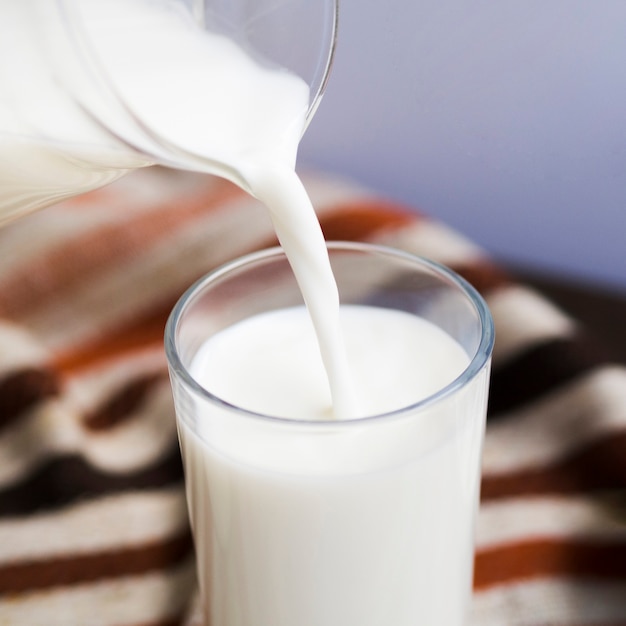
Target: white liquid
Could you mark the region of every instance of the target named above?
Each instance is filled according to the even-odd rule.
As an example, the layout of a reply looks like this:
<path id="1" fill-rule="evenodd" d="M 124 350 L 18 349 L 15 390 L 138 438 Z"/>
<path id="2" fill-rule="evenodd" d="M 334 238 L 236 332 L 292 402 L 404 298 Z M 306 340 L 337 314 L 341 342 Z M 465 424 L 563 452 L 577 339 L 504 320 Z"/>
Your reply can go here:
<path id="1" fill-rule="evenodd" d="M 350 416 L 357 411 L 336 322 L 339 302 L 319 223 L 309 199 L 294 170 L 298 144 L 304 128 L 309 104 L 309 88 L 298 76 L 262 67 L 226 38 L 206 33 L 178 3 L 166 0 L 81 0 L 70 6 L 69 16 L 79 25 L 73 35 L 89 34 L 85 44 L 70 47 L 54 3 L 44 0 L 24 0 L 0 5 L 0 56 L 17 62 L 0 64 L 0 156 L 0 221 L 108 182 L 132 168 L 147 164 L 147 159 L 114 139 L 114 135 L 163 161 L 175 161 L 179 167 L 209 172 L 234 180 L 268 206 L 279 239 L 291 263 L 315 325 L 337 416 Z M 93 112 L 105 127 L 93 123 L 83 108 Z M 135 115 L 150 132 L 142 133 L 131 117 Z M 97 66 L 97 71 L 85 72 L 85 64 Z M 94 77 L 106 77 L 94 84 Z"/>
<path id="2" fill-rule="evenodd" d="M 18 2 L 1 2 L 0 7 L 0 97 L 0 224 L 60 200 L 106 184 L 133 168 L 148 164 L 147 159 L 124 148 L 87 118 L 67 90 L 58 82 L 51 65 L 50 50 L 57 50 L 54 32 L 56 3 L 45 0 L 22 0 Z M 48 34 L 53 40 L 48 49 Z M 66 49 L 59 45 L 59 54 Z"/>
<path id="3" fill-rule="evenodd" d="M 103 184 L 133 168 L 144 166 L 162 158 L 167 163 L 177 162 L 181 168 L 214 172 L 246 185 L 243 169 L 279 163 L 293 170 L 298 145 L 309 104 L 309 87 L 299 78 L 286 72 L 263 69 L 228 39 L 203 31 L 176 0 L 63 0 L 68 13 L 61 11 L 56 0 L 24 0 L 0 3 L 0 119 L 0 223 L 14 212 L 25 212 Z M 169 142 L 171 151 L 157 144 Z M 157 140 L 141 128 L 155 132 Z"/>
<path id="4" fill-rule="evenodd" d="M 472 570 L 472 522 L 476 504 L 482 420 L 473 418 L 472 411 L 480 411 L 484 378 L 445 402 L 432 406 L 422 418 L 385 420 L 363 426 L 360 422 L 314 421 L 310 429 L 240 418 L 225 409 L 199 402 L 195 405 L 196 433 L 181 421 L 179 428 L 197 550 L 200 556 L 200 579 L 207 602 L 205 620 L 213 626 L 461 626 L 466 611 Z M 199 350 L 190 369 L 195 378 L 220 398 L 271 415 L 317 420 L 328 419 L 328 397 L 309 320 L 303 309 L 288 309 L 252 317 L 213 336 Z M 341 318 L 352 375 L 370 415 L 411 405 L 445 386 L 464 370 L 469 359 L 460 346 L 440 329 L 410 314 L 381 308 L 342 306 Z"/>
<path id="5" fill-rule="evenodd" d="M 219 333 L 204 344 L 195 355 L 190 371 L 198 382 L 216 396 L 239 407 L 267 415 L 291 419 L 324 420 L 332 416 L 332 402 L 326 382 L 326 374 L 318 355 L 317 340 L 305 308 L 290 308 L 252 317 Z M 341 330 L 349 360 L 350 371 L 367 416 L 378 415 L 407 407 L 445 387 L 464 371 L 468 364 L 468 358 L 461 346 L 442 330 L 421 318 L 401 311 L 353 305 L 341 307 Z"/>

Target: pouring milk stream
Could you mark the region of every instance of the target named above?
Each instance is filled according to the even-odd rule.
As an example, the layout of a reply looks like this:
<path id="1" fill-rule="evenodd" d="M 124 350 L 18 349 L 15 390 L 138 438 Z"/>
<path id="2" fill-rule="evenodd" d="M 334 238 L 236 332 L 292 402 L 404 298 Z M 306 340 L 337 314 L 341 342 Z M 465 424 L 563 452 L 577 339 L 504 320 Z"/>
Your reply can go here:
<path id="1" fill-rule="evenodd" d="M 112 181 L 130 170 L 155 161 L 230 178 L 268 206 L 278 237 L 291 262 L 315 326 L 332 393 L 335 414 L 346 416 L 356 413 L 336 318 L 339 303 L 319 224 L 307 194 L 295 171 L 296 152 L 310 106 L 309 86 L 297 75 L 260 65 L 230 39 L 204 30 L 182 3 L 169 0 L 83 0 L 63 5 L 68 14 L 60 14 L 56 3 L 37 0 L 2 3 L 3 36 L 0 40 L 0 58 L 21 60 L 0 65 L 0 136 L 0 222 Z M 81 20 L 69 38 L 62 19 Z"/>
<path id="2" fill-rule="evenodd" d="M 289 259 L 314 326 L 332 400 L 331 416 L 346 418 L 371 413 L 371 409 L 358 407 L 338 322 L 339 301 L 321 229 L 309 197 L 294 170 L 298 146 L 310 107 L 310 89 L 303 79 L 290 72 L 260 64 L 228 37 L 205 30 L 185 3 L 172 0 L 94 0 L 69 1 L 25 0 L 2 3 L 2 34 L 0 44 L 0 132 L 0 223 L 28 212 L 107 183 L 133 169 L 156 163 L 215 174 L 232 180 L 267 205 L 280 243 Z"/>

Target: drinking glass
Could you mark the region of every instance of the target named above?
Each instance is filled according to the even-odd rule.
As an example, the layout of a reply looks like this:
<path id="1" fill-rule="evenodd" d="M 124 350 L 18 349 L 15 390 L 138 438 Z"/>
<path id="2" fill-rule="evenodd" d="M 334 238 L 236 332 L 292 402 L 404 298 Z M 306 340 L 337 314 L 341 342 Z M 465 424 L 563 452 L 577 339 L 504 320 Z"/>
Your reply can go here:
<path id="1" fill-rule="evenodd" d="M 467 367 L 444 387 L 413 404 L 385 414 L 342 421 L 318 421 L 274 417 L 248 410 L 222 399 L 201 386 L 189 371 L 195 356 L 206 339 L 253 315 L 302 304 L 301 294 L 281 249 L 264 250 L 231 262 L 201 279 L 180 298 L 166 326 L 165 343 L 172 384 L 206 626 L 462 626 L 471 592 L 473 565 L 473 529 L 479 494 L 481 453 L 494 334 L 491 316 L 481 296 L 462 279 L 444 267 L 406 253 L 371 244 L 328 243 L 329 255 L 343 305 L 362 304 L 402 311 L 428 320 L 458 342 L 469 358 Z M 392 362 L 380 364 L 387 372 L 398 366 Z"/>

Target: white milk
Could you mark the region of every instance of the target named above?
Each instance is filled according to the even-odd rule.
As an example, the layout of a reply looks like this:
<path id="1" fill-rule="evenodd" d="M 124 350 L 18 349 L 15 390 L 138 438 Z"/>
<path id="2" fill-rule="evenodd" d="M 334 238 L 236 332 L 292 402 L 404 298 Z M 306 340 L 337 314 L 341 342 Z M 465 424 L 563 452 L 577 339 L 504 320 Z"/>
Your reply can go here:
<path id="1" fill-rule="evenodd" d="M 31 211 L 105 184 L 117 178 L 132 168 L 148 164 L 149 160 L 125 148 L 86 117 L 71 94 L 58 81 L 54 73 L 46 36 L 54 24 L 56 2 L 40 0 L 22 0 L 18 2 L 1 2 L 0 7 L 0 96 L 0 225 Z"/>
<path id="2" fill-rule="evenodd" d="M 161 160 L 188 169 L 211 171 L 246 185 L 241 170 L 251 164 L 280 163 L 292 169 L 309 104 L 309 87 L 299 78 L 285 72 L 262 68 L 227 38 L 204 32 L 176 0 L 22 0 L 0 3 L 0 155 L 0 223 L 16 212 L 22 213 L 103 184 L 132 169 Z M 158 140 L 149 136 L 153 130 Z"/>
<path id="3" fill-rule="evenodd" d="M 320 359 L 316 337 L 304 308 L 290 308 L 252 317 L 229 328 L 208 340 L 195 356 L 190 372 L 197 381 L 214 395 L 243 409 L 272 416 L 290 419 L 321 420 L 332 418 L 332 402 L 328 389 L 324 367 Z M 341 328 L 353 383 L 358 390 L 364 417 L 383 414 L 412 405 L 444 388 L 463 372 L 468 364 L 468 356 L 460 345 L 441 329 L 423 319 L 401 311 L 371 307 L 348 305 L 341 307 Z"/>
<path id="4" fill-rule="evenodd" d="M 257 197 L 269 208 L 278 236 L 290 260 L 317 329 L 338 416 L 356 412 L 336 322 L 338 299 L 319 223 L 309 199 L 294 170 L 298 144 L 305 126 L 310 94 L 305 81 L 287 72 L 263 67 L 225 37 L 206 33 L 178 3 L 167 0 L 81 0 L 66 5 L 75 24 L 70 44 L 55 2 L 48 0 L 25 0 L 0 4 L 0 57 L 15 61 L 0 64 L 0 222 L 102 184 L 150 162 L 147 156 L 183 168 L 209 172 L 231 179 Z"/>
<path id="5" fill-rule="evenodd" d="M 200 439 L 182 419 L 179 423 L 192 521 L 200 563 L 200 581 L 207 601 L 205 623 L 219 626 L 461 626 L 465 615 L 471 582 L 473 517 L 475 513 L 482 419 L 472 419 L 472 411 L 481 411 L 484 378 L 418 417 L 369 420 L 328 421 L 329 398 L 312 331 L 305 310 L 296 308 L 259 315 L 220 332 L 199 348 L 190 373 L 213 394 L 238 406 L 268 414 L 317 421 L 295 428 L 286 420 L 242 419 L 225 408 L 200 402 L 186 409 L 195 412 Z M 459 345 L 439 328 L 408 313 L 368 307 L 342 306 L 341 317 L 351 372 L 368 415 L 406 407 L 446 386 L 467 367 L 468 357 Z"/>

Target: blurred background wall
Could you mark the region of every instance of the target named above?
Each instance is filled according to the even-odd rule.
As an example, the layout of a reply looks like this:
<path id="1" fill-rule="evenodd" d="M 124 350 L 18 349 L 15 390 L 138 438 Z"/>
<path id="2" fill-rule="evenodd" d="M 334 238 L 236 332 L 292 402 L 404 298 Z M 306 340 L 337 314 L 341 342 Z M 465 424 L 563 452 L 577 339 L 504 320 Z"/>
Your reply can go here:
<path id="1" fill-rule="evenodd" d="M 416 206 L 464 233 L 502 260 L 626 291 L 626 0 L 341 0 L 339 38 L 333 71 L 324 99 L 302 143 L 299 162 L 346 175 L 396 199 Z"/>

